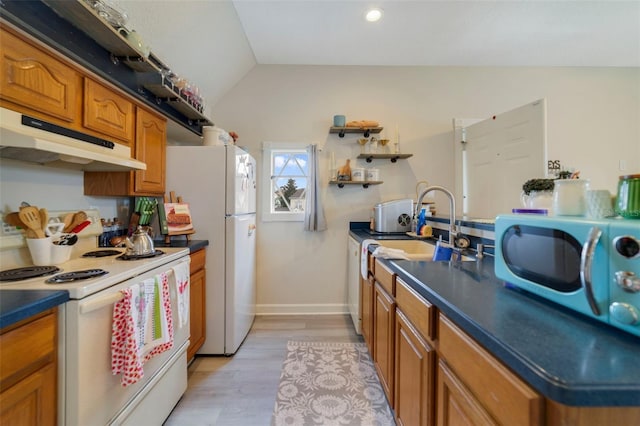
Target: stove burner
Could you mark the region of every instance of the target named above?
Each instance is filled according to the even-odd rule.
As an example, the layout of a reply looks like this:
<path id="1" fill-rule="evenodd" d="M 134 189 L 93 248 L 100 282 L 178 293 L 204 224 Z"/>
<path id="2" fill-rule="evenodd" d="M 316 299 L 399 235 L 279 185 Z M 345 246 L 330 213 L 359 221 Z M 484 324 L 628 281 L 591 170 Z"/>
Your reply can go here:
<path id="1" fill-rule="evenodd" d="M 130 255 L 126 254 L 126 253 L 122 255 L 117 257 L 116 259 L 121 260 L 136 260 L 155 257 L 164 254 L 164 252 L 160 250 L 156 250 L 152 253 L 141 255 Z"/>
<path id="2" fill-rule="evenodd" d="M 88 279 L 104 275 L 108 273 L 107 271 L 100 269 L 90 269 L 88 270 L 74 271 L 66 273 L 59 274 L 54 276 L 50 278 L 45 281 L 47 283 L 65 283 L 80 280 Z"/>
<path id="3" fill-rule="evenodd" d="M 15 281 L 24 280 L 37 277 L 50 275 L 61 271 L 61 269 L 55 266 L 27 266 L 29 267 L 24 267 L 7 270 L 0 272 L 0 281 Z"/>
<path id="4" fill-rule="evenodd" d="M 91 251 L 83 254 L 82 257 L 96 257 L 94 258 L 103 257 L 117 255 L 121 254 L 122 252 L 118 250 L 104 249 L 105 250 L 101 250 Z"/>

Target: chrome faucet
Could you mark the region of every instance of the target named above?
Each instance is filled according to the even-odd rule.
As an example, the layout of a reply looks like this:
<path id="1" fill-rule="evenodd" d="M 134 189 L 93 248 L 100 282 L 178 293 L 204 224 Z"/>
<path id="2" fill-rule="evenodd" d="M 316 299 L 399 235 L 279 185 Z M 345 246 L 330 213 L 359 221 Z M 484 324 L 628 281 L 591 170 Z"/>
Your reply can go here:
<path id="1" fill-rule="evenodd" d="M 450 207 L 449 230 L 449 243 L 451 247 L 454 247 L 455 238 L 458 233 L 457 228 L 455 222 L 455 214 L 456 210 L 455 199 L 453 193 L 447 189 L 441 186 L 429 186 L 419 195 L 416 206 L 416 210 L 414 216 L 414 220 L 417 220 L 419 214 L 422 208 L 423 199 L 427 193 L 435 190 L 440 191 L 444 193 L 448 196 L 449 200 Z"/>

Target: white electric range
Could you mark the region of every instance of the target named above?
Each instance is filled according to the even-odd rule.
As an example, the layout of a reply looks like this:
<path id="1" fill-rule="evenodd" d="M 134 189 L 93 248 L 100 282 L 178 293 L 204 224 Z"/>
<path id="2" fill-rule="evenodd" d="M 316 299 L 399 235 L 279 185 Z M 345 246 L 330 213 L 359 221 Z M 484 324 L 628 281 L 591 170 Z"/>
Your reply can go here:
<path id="1" fill-rule="evenodd" d="M 48 275 L 16 281 L 0 281 L 0 290 L 65 290 L 69 292 L 70 301 L 59 307 L 58 339 L 58 425 L 109 424 L 162 424 L 187 388 L 187 364 L 186 353 L 189 343 L 189 321 L 181 321 L 179 312 L 190 300 L 179 297 L 175 277 L 175 270 L 189 270 L 189 250 L 185 248 L 159 248 L 156 256 L 123 261 L 125 249 L 97 247 L 97 236 L 102 229 L 97 220 L 73 247 L 71 258 L 62 264 L 50 266 L 56 270 Z M 165 273 L 169 283 L 173 332 L 172 347 L 146 361 L 143 366 L 144 375 L 136 382 L 125 387 L 121 381 L 121 375 L 112 375 L 112 329 L 115 303 L 122 299 L 124 290 Z M 4 246 L 1 254 L 0 271 L 5 272 L 19 267 L 40 268 L 31 265 L 29 253 L 25 246 L 9 248 Z M 89 271 L 100 271 L 96 277 L 59 283 L 49 283 L 48 280 L 78 271 L 85 275 Z M 86 253 L 111 249 L 111 255 L 103 257 L 83 257 Z"/>

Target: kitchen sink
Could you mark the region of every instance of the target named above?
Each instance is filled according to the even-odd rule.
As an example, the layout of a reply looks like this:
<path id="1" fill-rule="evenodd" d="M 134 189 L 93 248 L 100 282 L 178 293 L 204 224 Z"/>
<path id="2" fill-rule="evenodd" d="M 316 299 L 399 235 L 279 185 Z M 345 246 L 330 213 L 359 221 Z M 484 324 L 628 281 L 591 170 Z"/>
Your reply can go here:
<path id="1" fill-rule="evenodd" d="M 424 261 L 432 261 L 433 256 L 435 249 L 435 244 L 431 244 L 420 240 L 414 240 L 404 239 L 402 240 L 377 240 L 376 243 L 387 248 L 403 250 L 409 259 L 409 260 Z M 463 255 L 460 260 L 463 261 L 475 261 L 475 258 Z"/>

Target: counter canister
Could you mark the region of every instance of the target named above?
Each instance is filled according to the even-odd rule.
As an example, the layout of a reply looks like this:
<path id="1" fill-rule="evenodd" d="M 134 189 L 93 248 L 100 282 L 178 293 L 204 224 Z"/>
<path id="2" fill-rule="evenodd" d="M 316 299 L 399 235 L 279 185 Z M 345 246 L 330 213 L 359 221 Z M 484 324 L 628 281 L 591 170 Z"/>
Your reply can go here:
<path id="1" fill-rule="evenodd" d="M 373 182 L 381 180 L 380 179 L 380 173 L 379 169 L 375 168 L 370 168 L 366 170 L 366 180 L 369 181 Z"/>
<path id="2" fill-rule="evenodd" d="M 617 196 L 615 204 L 615 213 L 627 219 L 640 219 L 640 174 L 635 174 L 633 175 L 628 175 L 620 176 L 617 191 Z"/>

